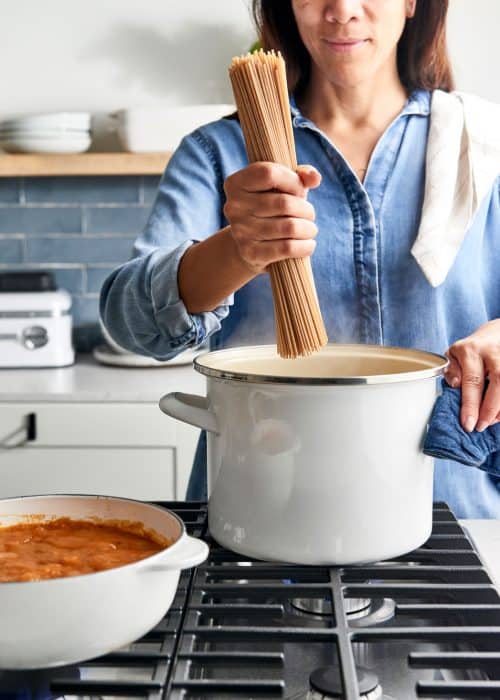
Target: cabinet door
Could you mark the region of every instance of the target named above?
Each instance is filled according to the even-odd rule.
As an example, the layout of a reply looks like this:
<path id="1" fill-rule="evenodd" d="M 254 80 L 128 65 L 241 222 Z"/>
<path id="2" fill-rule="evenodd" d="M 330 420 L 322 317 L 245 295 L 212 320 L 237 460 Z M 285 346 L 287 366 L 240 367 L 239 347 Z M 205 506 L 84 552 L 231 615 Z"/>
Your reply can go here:
<path id="1" fill-rule="evenodd" d="M 110 495 L 145 500 L 167 500 L 175 498 L 175 475 L 173 450 L 169 448 L 66 448 L 37 448 L 26 447 L 0 451 L 0 498 L 53 493 Z"/>
<path id="2" fill-rule="evenodd" d="M 178 422 L 162 413 L 157 404 L 135 403 L 55 403 L 24 403 L 0 404 L 0 444 L 17 444 L 22 441 L 29 416 L 33 416 L 35 421 L 35 431 L 30 442 L 32 446 L 127 446 L 174 446 L 176 441 Z"/>
<path id="3" fill-rule="evenodd" d="M 19 403 L 0 403 L 0 497 L 10 495 L 13 487 L 20 496 L 20 488 L 27 489 L 22 493 L 59 492 L 81 492 L 125 495 L 136 498 L 184 498 L 199 433 L 198 429 L 165 416 L 156 404 L 136 403 Z M 117 478 L 117 470 L 109 466 L 110 460 L 113 464 L 122 463 L 124 472 L 123 478 Z"/>

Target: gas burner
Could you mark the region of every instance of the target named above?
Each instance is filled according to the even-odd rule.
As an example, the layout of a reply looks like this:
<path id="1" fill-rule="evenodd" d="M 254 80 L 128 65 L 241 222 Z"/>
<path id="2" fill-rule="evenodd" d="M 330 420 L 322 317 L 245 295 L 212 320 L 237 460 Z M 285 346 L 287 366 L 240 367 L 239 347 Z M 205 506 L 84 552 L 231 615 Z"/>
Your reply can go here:
<path id="1" fill-rule="evenodd" d="M 396 606 L 395 601 L 389 598 L 376 598 L 371 600 L 368 609 L 360 610 L 354 615 L 347 613 L 347 620 L 350 627 L 367 627 L 381 624 L 393 618 L 395 614 L 395 610 Z M 350 599 L 344 599 L 346 603 Z"/>
<path id="2" fill-rule="evenodd" d="M 349 621 L 364 617 L 370 614 L 373 602 L 370 598 L 344 598 L 344 609 Z"/>
<path id="3" fill-rule="evenodd" d="M 330 599 L 326 598 L 294 598 L 291 602 L 292 607 L 301 612 L 307 613 L 320 616 L 332 616 L 332 608 Z M 350 619 L 354 619 L 354 616 L 365 615 L 371 606 L 372 601 L 367 598 L 349 598 L 344 600 L 345 610 Z"/>
<path id="4" fill-rule="evenodd" d="M 344 598 L 344 608 L 346 613 L 348 624 L 353 627 L 367 627 L 373 625 L 380 624 L 394 617 L 395 611 L 395 603 L 392 599 Z M 294 598 L 291 602 L 292 608 L 300 613 L 320 617 L 332 617 L 332 607 L 330 599 L 326 598 Z"/>
<path id="5" fill-rule="evenodd" d="M 330 617 L 332 614 L 332 608 L 331 601 L 326 598 L 293 598 L 290 602 L 292 608 L 298 612 L 310 615 L 324 617 Z"/>
<path id="6" fill-rule="evenodd" d="M 310 674 L 310 681 L 311 689 L 308 695 L 308 700 L 332 700 L 344 697 L 344 690 L 342 681 L 340 671 L 338 666 L 325 666 L 317 669 Z M 372 672 L 362 667 L 356 667 L 360 696 L 360 700 L 383 700 L 383 693 L 377 676 Z"/>

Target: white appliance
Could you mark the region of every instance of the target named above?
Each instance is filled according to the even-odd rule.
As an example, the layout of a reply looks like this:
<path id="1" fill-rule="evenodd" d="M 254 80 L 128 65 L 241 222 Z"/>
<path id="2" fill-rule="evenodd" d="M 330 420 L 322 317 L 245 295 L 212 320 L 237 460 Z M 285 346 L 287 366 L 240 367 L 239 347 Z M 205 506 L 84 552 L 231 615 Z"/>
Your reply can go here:
<path id="1" fill-rule="evenodd" d="M 0 368 L 35 367 L 62 367 L 74 364 L 74 351 L 71 337 L 72 323 L 70 294 L 64 290 L 54 291 L 18 292 L 0 292 Z"/>

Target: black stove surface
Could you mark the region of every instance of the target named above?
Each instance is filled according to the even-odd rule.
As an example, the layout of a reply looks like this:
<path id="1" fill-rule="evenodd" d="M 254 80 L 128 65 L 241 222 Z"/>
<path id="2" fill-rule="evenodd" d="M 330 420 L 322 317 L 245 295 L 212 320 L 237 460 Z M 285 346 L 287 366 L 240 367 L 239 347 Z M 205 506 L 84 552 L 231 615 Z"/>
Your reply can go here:
<path id="1" fill-rule="evenodd" d="M 331 568 L 267 563 L 251 560 L 221 548 L 207 536 L 207 505 L 185 502 L 160 503 L 176 512 L 185 522 L 189 533 L 206 539 L 210 546 L 209 560 L 198 568 L 182 572 L 175 601 L 163 621 L 143 638 L 117 652 L 74 666 L 35 672 L 0 672 L 0 700 L 43 700 L 61 697 L 109 698 L 130 697 L 179 700 L 260 699 L 314 700 L 326 697 L 378 700 L 500 698 L 500 598 L 465 532 L 444 503 L 435 504 L 433 534 L 422 548 L 394 560 L 366 566 Z"/>

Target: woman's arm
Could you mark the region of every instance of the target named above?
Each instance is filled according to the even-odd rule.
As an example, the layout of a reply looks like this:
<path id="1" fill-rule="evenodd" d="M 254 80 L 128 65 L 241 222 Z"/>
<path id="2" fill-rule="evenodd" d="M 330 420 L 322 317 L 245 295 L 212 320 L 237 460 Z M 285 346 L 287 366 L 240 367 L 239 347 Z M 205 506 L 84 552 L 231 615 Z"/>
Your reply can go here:
<path id="1" fill-rule="evenodd" d="M 225 224 L 222 217 L 223 195 L 223 182 L 215 151 L 207 137 L 219 138 L 232 155 L 230 160 L 238 167 L 245 165 L 243 146 L 237 147 L 242 138 L 232 124 L 220 123 L 210 130 L 200 130 L 184 138 L 169 162 L 160 183 L 155 200 L 143 232 L 135 242 L 131 259 L 117 267 L 108 277 L 101 290 L 100 313 L 102 321 L 112 338 L 122 347 L 130 351 L 164 360 L 170 359 L 186 348 L 198 345 L 220 329 L 222 320 L 229 313 L 230 297 L 214 311 L 195 315 L 188 312 L 179 294 L 178 283 L 179 264 L 185 253 L 196 241 L 205 239 Z"/>
<path id="2" fill-rule="evenodd" d="M 178 274 L 178 283 L 180 294 L 188 311 L 193 314 L 208 311 L 212 311 L 220 305 L 222 301 L 253 278 L 257 273 L 248 267 L 238 254 L 235 242 L 229 226 L 205 240 L 194 244 L 186 251 L 180 262 Z"/>

